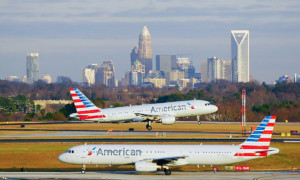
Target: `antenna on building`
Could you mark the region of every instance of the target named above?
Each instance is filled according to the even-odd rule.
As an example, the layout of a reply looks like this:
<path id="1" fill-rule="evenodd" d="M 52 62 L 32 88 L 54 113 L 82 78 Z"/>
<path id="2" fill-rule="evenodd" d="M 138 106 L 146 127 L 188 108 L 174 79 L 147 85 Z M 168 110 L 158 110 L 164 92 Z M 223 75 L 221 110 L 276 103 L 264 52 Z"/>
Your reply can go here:
<path id="1" fill-rule="evenodd" d="M 242 135 L 244 135 L 244 130 L 246 130 L 246 90 L 247 89 L 243 88 L 242 93 L 241 100 L 242 98 L 242 105 L 241 112 L 242 118 L 241 122 L 242 130 Z"/>

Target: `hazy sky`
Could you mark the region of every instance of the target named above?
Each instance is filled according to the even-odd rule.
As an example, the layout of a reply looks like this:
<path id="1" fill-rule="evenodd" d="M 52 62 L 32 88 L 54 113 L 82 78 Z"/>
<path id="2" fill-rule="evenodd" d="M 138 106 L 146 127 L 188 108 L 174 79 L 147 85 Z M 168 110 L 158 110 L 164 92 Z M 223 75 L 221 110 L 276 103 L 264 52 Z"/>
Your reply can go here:
<path id="1" fill-rule="evenodd" d="M 40 76 L 46 73 L 50 74 L 55 81 L 58 75 L 70 76 L 74 81 L 81 81 L 82 69 L 92 63 L 100 64 L 104 60 L 113 60 L 116 71 L 117 79 L 123 77 L 125 73 L 130 70 L 130 54 L 133 47 L 137 45 L 139 34 L 145 24 L 151 33 L 152 42 L 153 60 L 157 54 L 182 54 L 190 57 L 197 71 L 200 72 L 200 62 L 206 61 L 208 57 L 216 56 L 229 61 L 231 56 L 230 47 L 231 43 L 230 30 L 246 29 L 250 31 L 250 72 L 256 80 L 263 81 L 270 83 L 283 74 L 287 74 L 291 76 L 295 73 L 300 73 L 300 62 L 299 58 L 300 44 L 300 0 L 294 0 L 237 0 L 158 0 L 78 0 L 0 0 L 0 80 L 10 75 L 26 75 L 26 54 L 30 52 L 40 52 Z"/>

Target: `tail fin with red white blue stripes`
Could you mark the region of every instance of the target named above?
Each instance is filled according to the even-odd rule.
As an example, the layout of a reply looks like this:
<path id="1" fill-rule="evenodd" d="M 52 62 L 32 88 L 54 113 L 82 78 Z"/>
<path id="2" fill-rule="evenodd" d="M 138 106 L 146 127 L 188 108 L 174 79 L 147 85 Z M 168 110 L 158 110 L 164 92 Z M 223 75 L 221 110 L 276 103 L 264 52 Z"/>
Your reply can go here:
<path id="1" fill-rule="evenodd" d="M 70 93 L 72 97 L 78 116 L 80 120 L 96 120 L 100 118 L 104 118 L 106 116 L 101 114 L 100 108 L 96 107 L 81 91 L 76 88 L 70 88 Z"/>
<path id="2" fill-rule="evenodd" d="M 276 116 L 266 116 L 263 120 L 251 134 L 246 140 L 246 141 L 241 144 L 240 149 L 236 152 L 234 156 L 253 157 L 257 156 L 259 157 L 263 157 L 268 155 L 268 152 L 274 127 L 276 119 Z"/>

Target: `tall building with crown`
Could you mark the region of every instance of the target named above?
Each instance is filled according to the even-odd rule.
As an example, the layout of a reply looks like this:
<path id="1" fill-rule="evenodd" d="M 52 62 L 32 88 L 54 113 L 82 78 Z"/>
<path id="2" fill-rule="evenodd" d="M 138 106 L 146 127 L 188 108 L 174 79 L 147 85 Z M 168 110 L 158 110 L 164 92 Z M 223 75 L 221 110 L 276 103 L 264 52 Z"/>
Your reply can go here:
<path id="1" fill-rule="evenodd" d="M 95 82 L 98 84 L 102 84 L 110 88 L 115 87 L 115 71 L 114 66 L 112 61 L 103 61 L 102 65 L 100 67 L 97 71 L 95 77 Z"/>
<path id="2" fill-rule="evenodd" d="M 232 68 L 232 81 L 235 82 L 248 82 L 250 81 L 249 62 L 249 31 L 247 30 L 232 30 L 231 33 L 231 48 Z"/>
<path id="3" fill-rule="evenodd" d="M 33 83 L 37 81 L 38 81 L 39 77 L 39 53 L 28 53 L 27 56 L 27 77 L 28 83 L 32 84 Z"/>
<path id="4" fill-rule="evenodd" d="M 147 75 L 152 68 L 152 56 L 151 39 L 150 33 L 148 30 L 146 26 L 144 26 L 140 35 L 139 34 L 138 52 L 138 59 L 144 66 L 145 64 L 145 74 Z"/>

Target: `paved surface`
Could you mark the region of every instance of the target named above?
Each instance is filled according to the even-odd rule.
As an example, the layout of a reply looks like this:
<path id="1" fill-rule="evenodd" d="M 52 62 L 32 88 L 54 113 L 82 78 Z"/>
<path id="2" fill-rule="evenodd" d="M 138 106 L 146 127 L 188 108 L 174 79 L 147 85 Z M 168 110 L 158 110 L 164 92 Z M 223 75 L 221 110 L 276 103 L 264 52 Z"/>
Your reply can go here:
<path id="1" fill-rule="evenodd" d="M 54 137 L 83 136 L 106 136 L 104 135 L 110 136 L 112 133 L 107 134 L 107 131 L 99 130 L 53 130 L 33 129 L 16 129 L 18 130 L 12 129 L 0 129 L 2 131 L 30 131 L 33 133 L 31 134 L 25 134 L 5 135 L 0 135 L 0 137 Z M 119 135 L 117 136 L 124 135 L 128 136 L 143 135 L 149 135 L 156 136 L 157 133 L 160 137 L 162 134 L 169 135 L 201 135 L 220 135 L 224 134 L 229 136 L 230 134 L 234 135 L 235 134 L 242 134 L 240 133 L 220 132 L 196 132 L 190 131 L 192 132 L 178 131 L 166 131 L 162 132 L 152 131 L 121 131 L 113 131 L 113 135 Z M 34 131 L 44 131 L 47 133 L 34 133 Z M 55 131 L 52 133 L 50 132 Z"/>
<path id="2" fill-rule="evenodd" d="M 0 135 L 0 137 L 49 137 L 53 137 L 82 136 L 100 136 L 111 135 L 111 133 L 107 134 L 107 131 L 103 130 L 66 130 L 44 129 L 0 129 L 0 131 L 22 131 L 33 132 L 30 134 L 26 134 L 4 135 Z M 243 133 L 231 132 L 210 132 L 188 131 L 122 131 L 122 132 L 118 130 L 117 131 L 113 131 L 113 134 L 118 136 L 123 135 L 129 136 L 140 135 L 150 135 L 155 136 L 157 135 L 162 136 L 162 134 L 169 135 L 229 135 L 227 136 L 234 135 L 240 135 Z M 33 133 L 36 131 L 43 131 L 46 133 Z M 296 134 L 291 134 L 294 136 L 300 136 L 300 133 L 294 133 Z M 273 133 L 273 135 L 279 135 L 282 133 Z M 250 135 L 249 131 L 246 135 Z"/>
<path id="3" fill-rule="evenodd" d="M 300 179 L 300 172 L 219 172 L 215 173 L 211 172 L 172 172 L 173 175 L 167 176 L 162 172 L 142 174 L 138 173 L 134 171 L 117 171 L 113 172 L 103 171 L 97 172 L 87 172 L 86 174 L 82 174 L 79 172 L 0 172 L 0 178 L 17 179 L 133 179 L 131 180 L 139 179 L 137 180 L 144 179 L 183 179 L 187 180 L 192 179 L 207 179 L 211 180 L 220 179 L 234 179 L 241 180 L 256 179 L 254 178 L 261 179 L 269 180 L 278 179 L 293 180 Z"/>
<path id="4" fill-rule="evenodd" d="M 37 143 L 42 142 L 46 143 L 55 142 L 125 142 L 123 143 L 132 142 L 199 142 L 197 143 L 206 142 L 242 142 L 246 140 L 244 139 L 230 139 L 210 138 L 158 138 L 152 137 L 154 138 L 65 138 L 56 138 L 58 139 L 53 138 L 37 139 L 18 139 L 20 138 L 12 139 L 0 139 L 0 143 Z M 271 142 L 275 142 L 294 143 L 300 143 L 300 139 L 272 139 Z"/>

